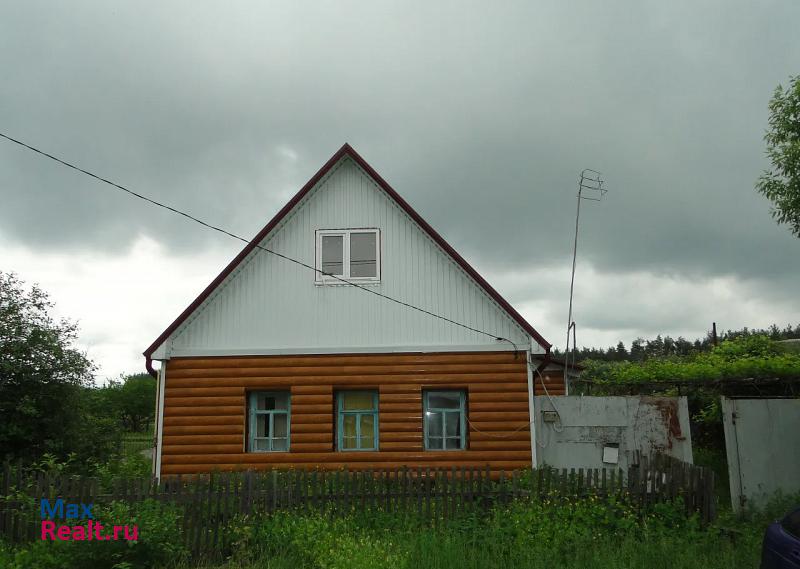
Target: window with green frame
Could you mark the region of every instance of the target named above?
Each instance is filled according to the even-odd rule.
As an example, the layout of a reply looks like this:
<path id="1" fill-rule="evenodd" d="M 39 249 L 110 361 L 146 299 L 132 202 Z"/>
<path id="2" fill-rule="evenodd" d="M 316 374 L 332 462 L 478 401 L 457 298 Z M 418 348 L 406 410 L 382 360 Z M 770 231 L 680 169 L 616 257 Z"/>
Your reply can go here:
<path id="1" fill-rule="evenodd" d="M 288 392 L 251 392 L 249 395 L 248 452 L 284 452 L 289 450 L 290 438 L 290 396 Z"/>
<path id="2" fill-rule="evenodd" d="M 424 433 L 426 450 L 460 450 L 466 448 L 466 391 L 449 390 L 447 391 L 426 391 L 424 395 Z"/>
<path id="3" fill-rule="evenodd" d="M 339 451 L 361 451 L 378 450 L 378 393 L 374 391 L 342 391 L 337 394 L 337 440 L 337 447 Z"/>

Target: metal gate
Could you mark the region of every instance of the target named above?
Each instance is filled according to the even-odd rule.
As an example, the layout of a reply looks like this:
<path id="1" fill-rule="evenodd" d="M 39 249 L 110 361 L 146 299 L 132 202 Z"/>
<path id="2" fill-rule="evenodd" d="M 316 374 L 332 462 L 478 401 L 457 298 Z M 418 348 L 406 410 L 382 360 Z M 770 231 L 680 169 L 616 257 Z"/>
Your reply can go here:
<path id="1" fill-rule="evenodd" d="M 733 399 L 722 397 L 722 409 L 732 504 L 736 512 L 747 506 L 761 507 L 778 492 L 789 493 L 800 491 L 800 399 L 792 398 L 752 399 Z"/>

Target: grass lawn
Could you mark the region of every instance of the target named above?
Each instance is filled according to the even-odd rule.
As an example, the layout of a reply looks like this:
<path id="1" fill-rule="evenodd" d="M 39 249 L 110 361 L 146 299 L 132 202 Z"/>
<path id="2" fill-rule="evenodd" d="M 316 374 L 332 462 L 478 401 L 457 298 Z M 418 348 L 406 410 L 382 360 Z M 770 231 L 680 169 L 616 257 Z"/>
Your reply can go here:
<path id="1" fill-rule="evenodd" d="M 383 567 L 416 569 L 543 568 L 658 568 L 671 569 L 694 568 L 755 568 L 759 566 L 761 541 L 765 527 L 788 508 L 790 500 L 775 505 L 771 511 L 752 514 L 746 519 L 738 519 L 725 511 L 713 526 L 703 528 L 693 519 L 686 519 L 678 508 L 666 506 L 647 514 L 643 520 L 635 521 L 634 514 L 623 505 L 608 507 L 583 503 L 541 508 L 518 505 L 478 518 L 457 521 L 437 530 L 409 525 L 397 520 L 352 517 L 334 520 L 313 516 L 292 518 L 277 516 L 243 536 L 237 553 L 228 563 L 207 565 L 215 569 L 295 568 L 374 568 Z"/>
<path id="2" fill-rule="evenodd" d="M 14 547 L 0 542 L 0 567 L 12 569 L 60 569 L 64 567 L 90 567 L 94 569 L 197 569 L 250 569 L 263 568 L 366 569 L 387 567 L 391 569 L 571 568 L 758 568 L 762 535 L 767 525 L 800 502 L 800 495 L 773 503 L 768 509 L 739 518 L 724 510 L 711 526 L 702 527 L 696 516 L 687 517 L 681 502 L 656 504 L 641 509 L 624 496 L 552 497 L 539 501 L 517 501 L 485 511 L 479 509 L 438 520 L 433 528 L 429 518 L 412 513 L 352 510 L 331 515 L 323 512 L 281 511 L 265 516 L 237 516 L 223 530 L 219 546 L 206 561 L 190 558 L 181 533 L 191 529 L 192 518 L 183 519 L 179 508 L 153 500 L 135 504 L 116 502 L 98 508 L 97 517 L 106 523 L 137 524 L 139 542 L 51 543 L 39 541 Z"/>
<path id="3" fill-rule="evenodd" d="M 251 561 L 236 561 L 210 567 L 225 569 L 350 567 L 354 568 L 381 567 L 425 569 L 527 568 L 658 568 L 671 569 L 694 568 L 758 568 L 760 541 L 749 538 L 734 544 L 727 538 L 682 539 L 675 536 L 663 537 L 603 539 L 593 543 L 578 541 L 572 543 L 568 540 L 550 550 L 543 547 L 516 547 L 511 543 L 497 543 L 492 546 L 475 546 L 462 536 L 439 536 L 423 533 L 397 547 L 373 544 L 370 548 L 352 556 L 346 551 L 355 536 L 342 536 L 342 544 L 332 546 L 329 559 L 310 559 L 304 555 L 291 552 L 266 552 Z"/>

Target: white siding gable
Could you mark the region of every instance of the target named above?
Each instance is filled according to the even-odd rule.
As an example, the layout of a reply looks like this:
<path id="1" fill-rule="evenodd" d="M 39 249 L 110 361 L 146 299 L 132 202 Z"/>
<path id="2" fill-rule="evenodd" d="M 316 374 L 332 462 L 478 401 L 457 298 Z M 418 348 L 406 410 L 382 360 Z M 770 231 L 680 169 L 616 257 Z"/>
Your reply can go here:
<path id="1" fill-rule="evenodd" d="M 432 351 L 454 349 L 512 349 L 511 344 L 463 328 L 349 286 L 315 285 L 315 272 L 256 248 L 155 352 L 155 359 L 194 355 L 355 352 L 360 351 Z M 378 186 L 372 178 L 348 156 L 334 166 L 263 241 L 261 245 L 314 266 L 316 229 L 380 228 L 381 283 L 368 285 L 373 290 L 509 340 L 522 349 L 530 348 L 531 337 Z"/>

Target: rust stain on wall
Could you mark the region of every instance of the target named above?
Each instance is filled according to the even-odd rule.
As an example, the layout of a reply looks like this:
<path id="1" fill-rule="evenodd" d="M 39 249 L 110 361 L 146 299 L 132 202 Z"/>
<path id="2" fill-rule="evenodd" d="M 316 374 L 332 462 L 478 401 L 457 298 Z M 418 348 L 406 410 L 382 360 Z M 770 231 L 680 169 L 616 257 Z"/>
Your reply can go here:
<path id="1" fill-rule="evenodd" d="M 683 436 L 678 415 L 678 404 L 677 399 L 673 398 L 647 397 L 642 397 L 642 403 L 653 406 L 660 414 L 668 433 L 667 444 L 667 448 L 672 449 L 673 443 L 673 439 L 683 440 Z"/>

